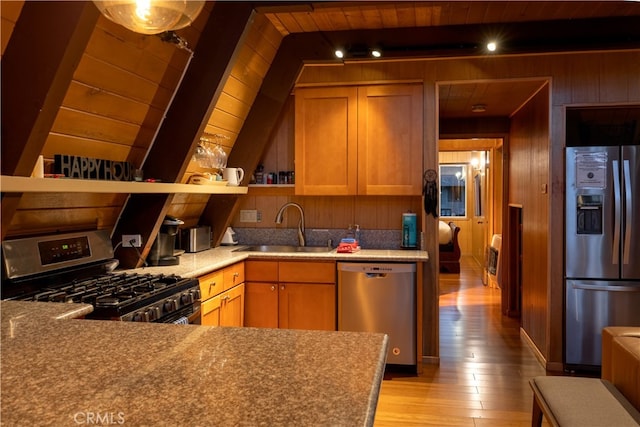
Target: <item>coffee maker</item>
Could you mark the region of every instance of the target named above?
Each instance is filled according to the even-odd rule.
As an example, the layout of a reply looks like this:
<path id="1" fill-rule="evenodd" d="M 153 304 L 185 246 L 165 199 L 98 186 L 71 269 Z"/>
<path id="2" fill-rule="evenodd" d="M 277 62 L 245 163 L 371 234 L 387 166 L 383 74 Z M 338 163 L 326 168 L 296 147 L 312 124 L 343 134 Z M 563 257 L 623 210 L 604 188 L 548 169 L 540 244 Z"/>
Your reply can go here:
<path id="1" fill-rule="evenodd" d="M 147 258 L 148 264 L 154 266 L 163 266 L 178 265 L 180 261 L 179 254 L 175 249 L 175 241 L 179 226 L 184 224 L 183 221 L 171 216 L 166 215 L 159 232 L 154 242 Z"/>

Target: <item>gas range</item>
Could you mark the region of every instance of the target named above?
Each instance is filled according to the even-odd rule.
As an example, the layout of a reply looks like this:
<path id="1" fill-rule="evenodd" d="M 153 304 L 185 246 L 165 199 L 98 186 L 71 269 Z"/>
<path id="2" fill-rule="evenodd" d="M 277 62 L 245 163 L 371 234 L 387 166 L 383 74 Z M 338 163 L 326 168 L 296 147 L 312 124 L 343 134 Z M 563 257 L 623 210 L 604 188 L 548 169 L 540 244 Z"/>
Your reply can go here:
<path id="1" fill-rule="evenodd" d="M 113 257 L 110 238 L 103 230 L 89 232 L 11 240 L 2 243 L 3 276 L 2 300 L 41 301 L 91 304 L 94 308 L 93 312 L 85 317 L 95 319 L 165 323 L 198 323 L 197 315 L 200 304 L 199 280 L 172 275 L 136 273 L 113 273 L 118 262 Z"/>

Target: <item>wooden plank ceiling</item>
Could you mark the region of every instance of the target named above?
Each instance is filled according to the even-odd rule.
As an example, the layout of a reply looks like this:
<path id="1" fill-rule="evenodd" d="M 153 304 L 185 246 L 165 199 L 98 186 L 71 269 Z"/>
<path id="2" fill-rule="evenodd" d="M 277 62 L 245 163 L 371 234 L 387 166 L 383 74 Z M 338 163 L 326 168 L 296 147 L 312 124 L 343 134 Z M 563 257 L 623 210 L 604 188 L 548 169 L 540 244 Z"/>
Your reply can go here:
<path id="1" fill-rule="evenodd" d="M 257 5 L 256 9 L 263 12 L 283 36 L 293 33 L 322 31 L 323 32 L 353 30 L 420 27 L 433 27 L 457 25 L 511 23 L 539 21 L 564 20 L 611 17 L 638 16 L 638 5 L 628 1 L 590 1 L 586 2 L 564 1 L 440 1 L 418 2 L 398 1 L 362 2 L 352 1 L 350 2 L 313 2 L 301 4 L 297 7 L 277 6 L 264 6 Z"/>
<path id="2" fill-rule="evenodd" d="M 636 24 L 640 14 L 640 3 L 628 1 L 502 1 L 356 2 L 315 2 L 302 4 L 292 10 L 279 9 L 272 6 L 258 7 L 283 36 L 296 33 L 320 32 L 337 47 L 342 47 L 360 54 L 368 47 L 382 47 L 384 58 L 449 56 L 486 54 L 484 43 L 491 38 L 503 43 L 498 52 L 507 53 L 576 49 L 596 49 L 606 45 L 609 49 L 614 43 L 624 47 L 638 42 L 640 34 Z M 543 85 L 542 80 L 524 82 L 490 81 L 459 84 L 453 83 L 440 84 L 440 118 L 451 119 L 470 117 L 509 117 L 534 93 Z M 486 112 L 472 112 L 473 105 L 486 105 Z"/>

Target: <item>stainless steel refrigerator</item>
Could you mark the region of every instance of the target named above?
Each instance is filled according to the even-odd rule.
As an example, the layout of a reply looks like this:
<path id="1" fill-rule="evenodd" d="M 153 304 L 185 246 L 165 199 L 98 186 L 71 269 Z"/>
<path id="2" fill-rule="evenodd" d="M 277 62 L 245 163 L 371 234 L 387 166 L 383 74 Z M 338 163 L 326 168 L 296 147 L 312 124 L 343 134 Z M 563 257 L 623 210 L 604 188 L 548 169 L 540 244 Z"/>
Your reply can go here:
<path id="1" fill-rule="evenodd" d="M 565 322 L 565 366 L 598 369 L 601 364 L 601 332 L 604 327 L 617 325 L 640 326 L 640 145 L 624 146 L 606 146 L 570 147 L 566 149 Z"/>

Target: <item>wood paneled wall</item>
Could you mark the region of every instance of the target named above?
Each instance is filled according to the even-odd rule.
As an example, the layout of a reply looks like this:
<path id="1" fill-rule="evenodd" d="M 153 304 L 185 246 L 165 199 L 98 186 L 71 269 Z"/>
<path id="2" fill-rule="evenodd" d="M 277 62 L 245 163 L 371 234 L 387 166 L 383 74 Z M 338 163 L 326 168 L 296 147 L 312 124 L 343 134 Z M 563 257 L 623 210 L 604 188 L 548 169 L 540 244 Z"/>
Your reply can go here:
<path id="1" fill-rule="evenodd" d="M 8 1 L 0 2 L 0 44 L 1 52 L 3 55 L 16 23 L 21 11 L 24 1 L 17 1 Z"/>
<path id="2" fill-rule="evenodd" d="M 640 100 L 640 50 L 631 50 L 483 58 L 446 59 L 402 62 L 374 63 L 370 62 L 348 64 L 342 67 L 306 67 L 299 80 L 299 85 L 325 85 L 351 83 L 412 81 L 422 80 L 425 88 L 425 168 L 436 168 L 438 151 L 435 94 L 436 83 L 440 81 L 461 82 L 490 79 L 516 79 L 536 77 L 548 78 L 551 82 L 550 89 L 551 110 L 545 119 L 548 132 L 547 145 L 540 147 L 532 160 L 534 168 L 540 166 L 547 171 L 548 199 L 547 210 L 539 213 L 540 219 L 527 224 L 525 234 L 535 240 L 529 244 L 532 250 L 527 256 L 542 259 L 541 270 L 536 271 L 537 287 L 528 290 L 529 305 L 523 314 L 527 321 L 523 328 L 525 332 L 535 337 L 534 341 L 547 363 L 548 369 L 562 370 L 563 268 L 563 241 L 564 155 L 565 137 L 564 132 L 565 108 L 570 105 L 637 104 Z M 424 221 L 428 236 L 435 236 L 435 221 L 428 217 Z M 538 192 L 541 180 L 534 184 L 524 183 L 528 191 Z M 435 242 L 427 242 L 429 253 L 437 255 Z M 425 275 L 426 280 L 437 280 L 437 274 Z M 521 114 L 517 120 L 528 121 Z M 425 354 L 432 354 L 425 346 Z M 437 264 L 437 257 L 431 259 Z"/>
<path id="3" fill-rule="evenodd" d="M 547 334 L 551 332 L 546 327 L 548 310 L 547 301 L 549 291 L 548 287 L 549 239 L 549 195 L 548 191 L 549 177 L 549 90 L 541 90 L 511 120 L 508 203 L 522 206 L 522 301 L 521 324 L 531 339 L 539 349 L 547 348 Z M 554 329 L 562 331 L 561 326 Z"/>
<path id="4" fill-rule="evenodd" d="M 299 203 L 305 210 L 305 225 L 307 229 L 347 229 L 349 225 L 358 224 L 362 230 L 400 230 L 402 226 L 402 214 L 409 211 L 418 212 L 422 211 L 421 198 L 405 196 L 400 197 L 390 196 L 298 196 L 282 194 L 273 196 L 255 195 L 250 194 L 242 199 L 240 209 L 254 209 L 259 211 L 262 217 L 262 221 L 258 223 L 243 223 L 239 221 L 239 214 L 234 219 L 231 225 L 235 227 L 258 228 L 276 228 L 275 217 L 280 207 L 286 203 L 291 202 Z M 296 228 L 299 220 L 298 215 L 286 215 L 283 224 L 277 227 Z"/>

